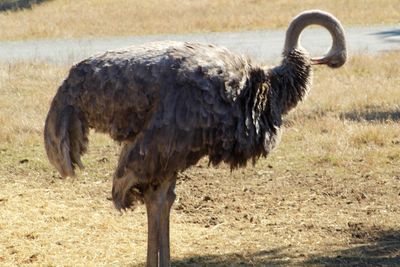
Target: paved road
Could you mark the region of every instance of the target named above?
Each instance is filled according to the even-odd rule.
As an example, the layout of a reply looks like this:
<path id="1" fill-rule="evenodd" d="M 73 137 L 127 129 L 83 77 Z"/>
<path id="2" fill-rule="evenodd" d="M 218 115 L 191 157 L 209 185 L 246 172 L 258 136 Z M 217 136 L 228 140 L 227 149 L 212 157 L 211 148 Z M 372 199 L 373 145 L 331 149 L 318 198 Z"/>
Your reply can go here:
<path id="1" fill-rule="evenodd" d="M 197 34 L 175 35 L 161 35 L 126 37 L 116 37 L 92 39 L 82 39 L 18 41 L 14 41 L 0 42 L 0 61 L 10 62 L 20 60 L 37 60 L 63 64 L 70 64 L 78 61 L 99 52 L 142 43 L 150 41 L 165 40 L 173 40 L 203 42 L 226 46 L 233 51 L 250 56 L 260 62 L 271 62 L 275 63 L 279 60 L 283 45 L 285 33 L 283 30 L 278 30 L 270 31 L 255 31 L 232 33 L 219 33 Z M 400 49 L 400 26 L 358 27 L 346 28 L 347 41 L 350 54 L 365 52 L 370 53 L 374 53 L 387 50 Z M 320 28 L 309 28 L 304 33 L 302 37 L 302 44 L 314 55 L 320 54 L 326 51 L 330 44 L 330 37 L 328 32 Z"/>

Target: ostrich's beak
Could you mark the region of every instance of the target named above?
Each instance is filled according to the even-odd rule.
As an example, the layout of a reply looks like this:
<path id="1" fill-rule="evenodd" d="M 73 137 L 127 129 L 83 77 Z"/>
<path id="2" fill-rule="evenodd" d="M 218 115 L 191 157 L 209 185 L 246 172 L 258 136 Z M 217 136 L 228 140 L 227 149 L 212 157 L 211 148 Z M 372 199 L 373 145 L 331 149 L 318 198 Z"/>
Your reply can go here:
<path id="1" fill-rule="evenodd" d="M 340 52 L 331 52 L 326 55 L 322 57 L 311 58 L 310 60 L 312 65 L 326 65 L 331 68 L 336 68 L 340 67 L 346 62 L 347 56 L 346 51 L 344 50 Z"/>
<path id="2" fill-rule="evenodd" d="M 312 65 L 318 65 L 327 64 L 327 62 L 325 58 L 311 58 L 311 60 L 310 60 Z"/>

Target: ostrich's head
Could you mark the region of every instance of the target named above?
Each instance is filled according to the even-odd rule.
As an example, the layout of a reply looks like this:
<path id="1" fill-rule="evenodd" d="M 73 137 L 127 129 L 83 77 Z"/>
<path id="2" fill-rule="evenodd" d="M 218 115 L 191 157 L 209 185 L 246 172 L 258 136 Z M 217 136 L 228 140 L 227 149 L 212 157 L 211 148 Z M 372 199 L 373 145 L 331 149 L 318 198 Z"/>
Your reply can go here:
<path id="1" fill-rule="evenodd" d="M 332 68 L 337 68 L 343 65 L 346 61 L 347 55 L 344 31 L 340 22 L 332 15 L 326 12 L 318 10 L 311 10 L 300 13 L 297 17 L 295 17 L 289 26 L 287 31 L 283 55 L 286 55 L 295 49 L 302 49 L 299 40 L 300 35 L 304 28 L 310 25 L 314 24 L 322 26 L 328 30 L 332 37 L 332 46 L 325 56 L 317 58 L 311 58 L 311 64 L 315 65 L 320 64 L 325 64 Z"/>

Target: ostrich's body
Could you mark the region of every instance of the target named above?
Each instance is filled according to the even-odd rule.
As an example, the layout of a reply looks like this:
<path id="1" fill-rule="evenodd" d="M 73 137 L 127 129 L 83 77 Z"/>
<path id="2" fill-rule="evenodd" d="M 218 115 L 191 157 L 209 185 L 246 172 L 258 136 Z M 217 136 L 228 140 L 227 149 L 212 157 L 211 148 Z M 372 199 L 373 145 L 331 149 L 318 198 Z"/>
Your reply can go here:
<path id="1" fill-rule="evenodd" d="M 128 143 L 130 153 L 136 145 L 139 149 L 135 159 L 126 163 L 141 177 L 152 178 L 162 178 L 190 166 L 203 156 L 208 155 L 212 163 L 216 164 L 223 160 L 235 167 L 245 164 L 248 159 L 266 155 L 273 146 L 281 123 L 281 114 L 287 110 L 270 101 L 280 93 L 272 90 L 269 72 L 265 73 L 259 66 L 253 64 L 247 59 L 236 55 L 223 48 L 209 45 L 172 42 L 162 42 L 104 54 L 87 59 L 72 68 L 68 77 L 64 82 L 54 100 L 53 108 L 71 106 L 80 119 L 86 122 L 89 127 L 108 134 L 115 140 Z M 300 91 L 293 93 L 300 94 L 287 99 L 286 107 L 295 105 L 306 93 L 310 68 L 310 62 L 304 62 L 304 80 L 300 77 L 294 82 L 303 84 Z M 135 167 L 129 163 L 139 161 L 141 166 Z"/>
<path id="2" fill-rule="evenodd" d="M 54 99 L 46 121 L 45 142 L 49 158 L 63 176 L 74 175 L 74 164 L 81 166 L 80 155 L 86 152 L 88 128 L 109 134 L 113 139 L 124 143 L 113 184 L 113 199 L 117 208 L 127 208 L 137 200 L 144 201 L 147 207 L 149 228 L 147 264 L 152 266 L 169 264 L 169 212 L 175 197 L 174 191 L 176 174 L 194 164 L 206 154 L 214 165 L 224 161 L 234 168 L 242 166 L 250 159 L 254 162 L 259 156 L 266 156 L 278 142 L 281 117 L 300 102 L 307 92 L 311 74 L 311 60 L 301 48 L 293 47 L 284 53 L 285 58 L 280 66 L 270 69 L 253 64 L 249 59 L 234 54 L 223 48 L 211 45 L 175 42 L 158 42 L 94 56 L 74 66 L 60 88 Z"/>

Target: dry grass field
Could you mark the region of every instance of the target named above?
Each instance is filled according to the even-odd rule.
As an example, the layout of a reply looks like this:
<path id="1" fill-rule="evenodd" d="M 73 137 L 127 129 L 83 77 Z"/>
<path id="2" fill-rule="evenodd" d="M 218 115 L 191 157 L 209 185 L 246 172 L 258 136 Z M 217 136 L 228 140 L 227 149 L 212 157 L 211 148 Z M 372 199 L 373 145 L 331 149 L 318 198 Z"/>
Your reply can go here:
<path id="1" fill-rule="evenodd" d="M 400 0 L 337 0 L 333 1 L 319 0 L 304 0 L 300 1 L 272 0 L 265 1 L 259 0 L 204 0 L 200 1 L 188 0 L 149 0 L 145 1 L 133 0 L 52 0 L 35 6 L 31 9 L 27 9 L 16 12 L 0 12 L 0 40 L 15 40 L 37 38 L 71 38 L 103 36 L 115 36 L 195 32 L 230 31 L 238 31 L 260 29 L 286 28 L 289 20 L 303 10 L 319 8 L 337 15 L 340 20 L 346 25 L 365 25 L 391 23 L 389 24 L 399 23 Z"/>
<path id="2" fill-rule="evenodd" d="M 269 158 L 260 160 L 256 165 L 232 172 L 225 166 L 214 168 L 208 167 L 206 159 L 179 176 L 177 191 L 178 198 L 172 211 L 172 266 L 400 266 L 400 89 L 400 51 L 373 56 L 354 56 L 342 69 L 315 68 L 313 89 L 305 102 L 285 119 L 285 128 L 281 143 Z M 47 161 L 42 143 L 42 130 L 49 103 L 57 87 L 66 75 L 68 67 L 25 62 L 0 65 L 0 266 L 142 266 L 145 260 L 146 246 L 146 215 L 143 207 L 121 214 L 114 209 L 110 200 L 111 182 L 119 148 L 106 136 L 94 133 L 90 137 L 90 152 L 83 158 L 87 168 L 76 178 L 61 179 Z"/>

